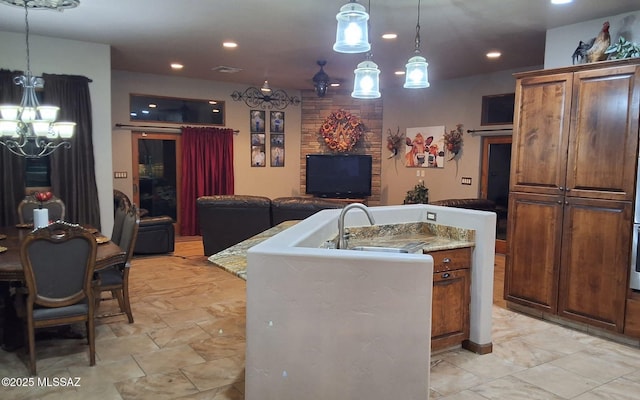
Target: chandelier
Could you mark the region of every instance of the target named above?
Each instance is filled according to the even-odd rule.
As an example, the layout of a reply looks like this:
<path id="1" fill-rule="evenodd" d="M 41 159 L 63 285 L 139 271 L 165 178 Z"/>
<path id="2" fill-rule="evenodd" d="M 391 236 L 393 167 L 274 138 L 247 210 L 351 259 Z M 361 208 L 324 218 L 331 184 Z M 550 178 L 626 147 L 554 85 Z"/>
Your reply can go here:
<path id="1" fill-rule="evenodd" d="M 249 87 L 243 92 L 235 91 L 231 94 L 231 98 L 235 101 L 244 101 L 247 106 L 252 107 L 259 107 L 263 109 L 273 109 L 282 110 L 291 104 L 296 105 L 300 104 L 300 99 L 296 96 L 289 96 L 283 89 L 272 90 L 267 80 L 266 79 L 263 85 L 260 89 L 253 87 Z"/>
<path id="2" fill-rule="evenodd" d="M 14 83 L 24 88 L 20 105 L 0 105 L 0 145 L 4 146 L 15 155 L 27 158 L 38 158 L 48 156 L 60 147 L 71 148 L 70 140 L 73 136 L 76 124 L 72 122 L 56 122 L 59 107 L 53 106 L 40 105 L 36 93 L 36 89 L 44 88 L 44 78 L 33 76 L 30 67 L 28 9 L 30 8 L 39 9 L 40 8 L 60 10 L 77 6 L 79 2 L 70 0 L 1 0 L 2 3 L 25 7 L 27 70 L 25 74 L 14 78 Z"/>

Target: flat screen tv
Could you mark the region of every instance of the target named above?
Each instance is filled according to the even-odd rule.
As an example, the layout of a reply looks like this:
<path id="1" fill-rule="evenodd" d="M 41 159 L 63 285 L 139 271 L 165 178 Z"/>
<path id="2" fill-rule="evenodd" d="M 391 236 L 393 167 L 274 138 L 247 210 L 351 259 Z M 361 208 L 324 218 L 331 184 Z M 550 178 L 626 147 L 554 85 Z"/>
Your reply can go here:
<path id="1" fill-rule="evenodd" d="M 332 198 L 359 198 L 371 196 L 372 159 L 371 155 L 359 155 L 353 154 L 345 155 L 310 154 L 306 156 L 306 193 L 317 197 Z"/>

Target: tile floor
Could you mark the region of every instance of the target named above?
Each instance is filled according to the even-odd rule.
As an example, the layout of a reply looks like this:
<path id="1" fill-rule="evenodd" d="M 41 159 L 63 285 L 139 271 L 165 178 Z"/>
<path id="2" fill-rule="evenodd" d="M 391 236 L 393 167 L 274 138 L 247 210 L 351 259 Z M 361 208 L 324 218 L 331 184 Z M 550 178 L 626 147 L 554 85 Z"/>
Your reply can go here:
<path id="1" fill-rule="evenodd" d="M 0 399 L 194 399 L 239 400 L 244 399 L 244 348 L 245 282 L 211 265 L 204 258 L 200 241 L 180 241 L 173 255 L 135 258 L 131 272 L 131 293 L 135 324 L 128 324 L 124 315 L 100 319 L 97 326 L 97 365 L 88 367 L 88 351 L 84 340 L 43 340 L 37 343 L 38 378 L 80 377 L 79 387 L 62 387 L 0 388 Z M 640 399 L 640 350 L 541 321 L 494 306 L 494 353 L 481 356 L 460 349 L 432 356 L 430 398 L 443 400 L 532 399 L 622 400 Z M 0 350 L 0 375 L 4 377 L 28 377 L 24 352 L 8 353 Z M 106 301 L 99 307 L 103 313 L 114 308 L 114 301 Z M 498 276 L 503 270 L 503 258 L 497 257 Z"/>

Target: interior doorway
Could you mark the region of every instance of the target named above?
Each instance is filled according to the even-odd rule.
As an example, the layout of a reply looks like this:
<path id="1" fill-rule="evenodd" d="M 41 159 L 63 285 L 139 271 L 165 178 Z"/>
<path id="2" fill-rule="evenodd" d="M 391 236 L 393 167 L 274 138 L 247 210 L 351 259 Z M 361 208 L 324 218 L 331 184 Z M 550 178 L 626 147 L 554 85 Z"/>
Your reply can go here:
<path id="1" fill-rule="evenodd" d="M 175 231 L 179 233 L 180 219 L 180 200 L 179 189 L 181 185 L 181 138 L 179 134 L 167 133 L 157 133 L 133 132 L 132 136 L 133 174 L 133 200 L 140 208 L 148 211 L 148 216 L 170 216 L 174 221 Z"/>
<path id="2" fill-rule="evenodd" d="M 481 182 L 480 197 L 495 201 L 497 214 L 496 227 L 496 253 L 506 254 L 507 249 L 507 227 L 509 184 L 511 160 L 511 152 L 512 136 L 488 136 L 482 138 L 482 177 Z"/>

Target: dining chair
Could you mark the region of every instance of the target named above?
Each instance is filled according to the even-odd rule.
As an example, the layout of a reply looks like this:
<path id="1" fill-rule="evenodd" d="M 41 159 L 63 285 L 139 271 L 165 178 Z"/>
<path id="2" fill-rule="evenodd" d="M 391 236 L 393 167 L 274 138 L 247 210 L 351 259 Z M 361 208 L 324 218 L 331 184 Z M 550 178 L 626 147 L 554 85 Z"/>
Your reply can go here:
<path id="1" fill-rule="evenodd" d="M 121 204 L 115 209 L 114 214 L 114 223 L 111 236 L 111 241 L 117 244 L 119 244 L 121 238 L 123 226 L 128 209 L 131 206 L 127 206 L 123 203 L 119 203 Z"/>
<path id="2" fill-rule="evenodd" d="M 127 315 L 129 323 L 133 323 L 134 319 L 132 313 L 129 296 L 129 273 L 140 221 L 139 213 L 135 204 L 132 204 L 126 213 L 123 208 L 116 209 L 116 218 L 119 211 L 122 215 L 121 229 L 117 243 L 126 254 L 125 263 L 104 269 L 96 273 L 98 285 L 96 295 L 96 303 L 98 304 L 104 300 L 108 300 L 108 298 L 102 298 L 101 293 L 107 291 L 111 292 L 112 298 L 116 298 L 121 312 Z M 110 316 L 114 314 L 97 315 L 100 317 Z"/>
<path id="3" fill-rule="evenodd" d="M 46 327 L 74 324 L 80 322 L 85 322 L 89 349 L 90 366 L 95 365 L 95 335 L 93 289 L 93 276 L 96 259 L 97 243 L 94 235 L 80 226 L 60 221 L 27 234 L 21 244 L 20 253 L 25 279 L 25 287 L 17 291 L 15 303 L 17 315 L 25 321 L 31 375 L 36 375 L 35 329 Z"/>
<path id="4" fill-rule="evenodd" d="M 49 200 L 42 203 L 35 198 L 34 195 L 27 195 L 19 204 L 17 209 L 19 221 L 20 224 L 29 224 L 33 223 L 33 210 L 41 207 L 49 210 L 49 219 L 53 221 L 64 220 L 66 208 L 64 202 L 58 197 L 54 196 Z"/>

